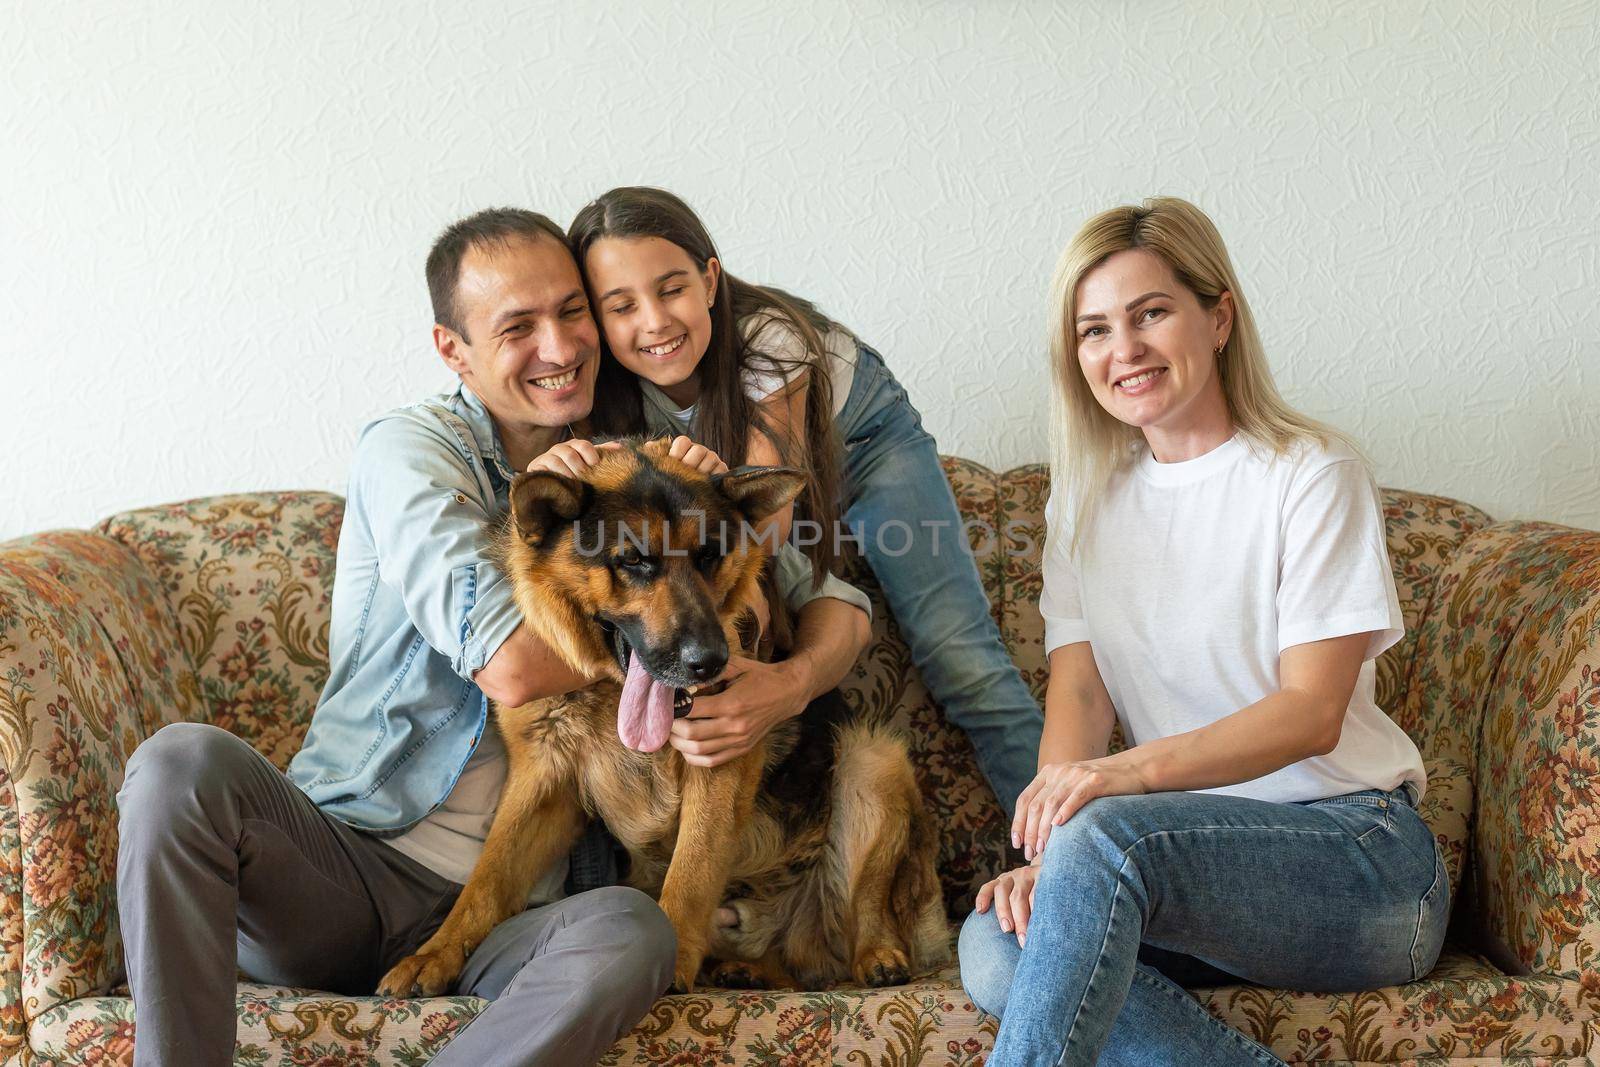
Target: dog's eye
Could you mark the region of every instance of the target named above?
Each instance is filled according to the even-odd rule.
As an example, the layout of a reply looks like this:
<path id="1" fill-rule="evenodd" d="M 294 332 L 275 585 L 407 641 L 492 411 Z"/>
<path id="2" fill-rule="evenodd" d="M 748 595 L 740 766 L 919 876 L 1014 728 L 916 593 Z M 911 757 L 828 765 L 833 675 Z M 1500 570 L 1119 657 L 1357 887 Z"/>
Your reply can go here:
<path id="1" fill-rule="evenodd" d="M 649 557 L 644 556 L 635 549 L 629 548 L 620 553 L 614 558 L 617 566 L 634 573 L 648 573 L 654 561 Z"/>
<path id="2" fill-rule="evenodd" d="M 702 570 L 709 570 L 715 567 L 722 557 L 722 553 L 719 547 L 713 545 L 701 548 L 695 555 L 695 565 Z"/>

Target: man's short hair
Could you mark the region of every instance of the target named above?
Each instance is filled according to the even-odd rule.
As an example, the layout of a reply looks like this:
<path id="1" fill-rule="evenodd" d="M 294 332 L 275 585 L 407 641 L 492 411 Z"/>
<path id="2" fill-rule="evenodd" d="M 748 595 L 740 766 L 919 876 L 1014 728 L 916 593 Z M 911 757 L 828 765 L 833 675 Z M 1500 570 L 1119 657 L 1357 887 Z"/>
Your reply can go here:
<path id="1" fill-rule="evenodd" d="M 569 244 L 562 228 L 543 214 L 516 208 L 490 208 L 457 221 L 444 230 L 436 240 L 427 258 L 426 275 L 435 322 L 466 337 L 455 300 L 462 260 L 469 251 L 489 245 L 505 245 L 517 238 L 527 239 L 552 238 L 565 247 Z"/>

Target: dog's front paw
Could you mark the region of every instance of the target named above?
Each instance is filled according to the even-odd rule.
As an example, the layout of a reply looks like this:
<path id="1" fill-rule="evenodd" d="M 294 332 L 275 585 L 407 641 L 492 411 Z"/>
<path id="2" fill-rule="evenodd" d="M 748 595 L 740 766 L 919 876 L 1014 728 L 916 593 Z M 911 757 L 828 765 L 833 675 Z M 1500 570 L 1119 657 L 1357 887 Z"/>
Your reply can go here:
<path id="1" fill-rule="evenodd" d="M 388 972 L 378 985 L 378 994 L 394 997 L 438 996 L 447 992 L 460 974 L 465 964 L 465 953 L 460 947 L 426 949 L 404 959 Z"/>
<path id="2" fill-rule="evenodd" d="M 746 961 L 729 960 L 717 962 L 714 966 L 708 968 L 707 977 L 708 984 L 714 987 L 728 989 L 763 989 L 772 988 L 771 980 L 758 965 Z"/>
<path id="3" fill-rule="evenodd" d="M 879 987 L 905 984 L 909 979 L 909 962 L 904 952 L 889 946 L 876 946 L 859 952 L 852 966 L 852 975 L 857 983 L 873 987 Z"/>
<path id="4" fill-rule="evenodd" d="M 677 993 L 688 993 L 692 992 L 701 969 L 705 954 L 702 946 L 686 945 L 680 939 L 674 975 L 674 981 L 670 991 Z"/>

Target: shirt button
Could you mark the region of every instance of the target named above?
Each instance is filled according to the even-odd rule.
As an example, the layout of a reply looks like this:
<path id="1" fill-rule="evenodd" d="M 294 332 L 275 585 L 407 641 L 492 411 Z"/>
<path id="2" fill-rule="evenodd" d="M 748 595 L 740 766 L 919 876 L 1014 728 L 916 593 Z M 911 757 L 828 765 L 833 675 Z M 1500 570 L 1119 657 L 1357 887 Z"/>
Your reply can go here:
<path id="1" fill-rule="evenodd" d="M 454 499 L 459 504 L 466 504 L 468 501 L 466 496 L 461 493 L 456 493 Z"/>

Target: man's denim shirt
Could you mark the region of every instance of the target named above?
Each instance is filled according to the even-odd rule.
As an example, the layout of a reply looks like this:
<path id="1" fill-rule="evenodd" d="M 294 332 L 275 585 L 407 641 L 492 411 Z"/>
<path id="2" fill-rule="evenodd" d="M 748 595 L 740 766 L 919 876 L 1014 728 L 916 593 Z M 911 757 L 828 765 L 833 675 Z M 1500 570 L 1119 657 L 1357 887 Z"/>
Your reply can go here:
<path id="1" fill-rule="evenodd" d="M 330 629 L 330 673 L 305 741 L 288 768 L 288 777 L 317 804 L 348 825 L 385 834 L 403 831 L 426 816 L 448 796 L 487 724 L 488 701 L 471 679 L 521 621 L 507 580 L 484 555 L 488 533 L 506 510 L 512 474 L 487 409 L 464 385 L 453 392 L 390 412 L 366 426 L 357 444 L 338 549 Z M 865 594 L 832 576 L 813 594 L 810 564 L 787 544 L 779 554 L 776 583 L 792 609 L 826 595 L 871 611 Z"/>

